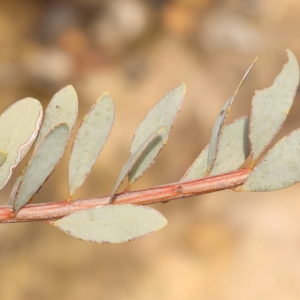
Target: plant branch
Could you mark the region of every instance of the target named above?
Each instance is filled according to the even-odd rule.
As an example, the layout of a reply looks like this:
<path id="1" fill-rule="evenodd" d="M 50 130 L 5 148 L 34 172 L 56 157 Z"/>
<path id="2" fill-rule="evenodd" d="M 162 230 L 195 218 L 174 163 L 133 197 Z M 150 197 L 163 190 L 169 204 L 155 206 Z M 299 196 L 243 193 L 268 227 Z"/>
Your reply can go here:
<path id="1" fill-rule="evenodd" d="M 179 182 L 147 189 L 117 194 L 114 198 L 113 204 L 129 204 L 146 205 L 166 202 L 177 199 L 200 195 L 237 187 L 243 184 L 252 170 L 245 168 L 219 175 L 203 178 L 197 180 L 186 182 Z M 20 222 L 43 221 L 58 219 L 75 212 L 99 206 L 108 205 L 110 197 L 75 200 L 70 202 L 65 201 L 49 203 L 31 204 L 24 206 L 14 218 L 12 214 L 13 212 L 12 206 L 0 206 L 0 223 L 13 223 Z"/>

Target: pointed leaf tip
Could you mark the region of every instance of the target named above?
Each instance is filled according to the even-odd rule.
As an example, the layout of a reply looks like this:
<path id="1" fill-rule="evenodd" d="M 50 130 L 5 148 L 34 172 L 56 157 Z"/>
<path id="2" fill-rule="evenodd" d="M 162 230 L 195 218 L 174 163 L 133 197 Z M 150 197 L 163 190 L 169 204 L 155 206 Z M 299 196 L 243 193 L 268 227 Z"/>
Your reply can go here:
<path id="1" fill-rule="evenodd" d="M 59 124 L 65 123 L 69 126 L 70 132 L 70 136 L 72 132 L 77 119 L 78 111 L 78 100 L 76 92 L 72 85 L 68 85 L 60 90 L 53 96 L 48 105 L 45 112 L 45 116 L 39 133 L 35 143 L 35 148 L 40 140 L 53 128 Z"/>
<path id="2" fill-rule="evenodd" d="M 157 211 L 149 207 L 133 205 L 131 204 L 124 204 L 120 205 L 111 205 L 89 209 L 74 213 L 55 221 L 51 221 L 50 224 L 72 236 L 87 241 L 101 243 L 123 243 L 143 236 L 156 231 L 162 228 L 167 224 L 167 220 Z"/>
<path id="3" fill-rule="evenodd" d="M 224 105 L 213 126 L 208 152 L 207 171 L 206 173 L 209 174 L 213 168 L 215 163 L 219 148 L 219 144 L 223 130 L 226 119 L 233 101 L 239 90 L 243 84 L 249 73 L 256 62 L 257 60 L 257 56 L 246 72 L 233 95 L 226 101 Z"/>
<path id="4" fill-rule="evenodd" d="M 181 107 L 184 96 L 186 91 L 186 86 L 184 82 L 163 97 L 150 111 L 147 115 L 145 119 L 141 122 L 136 131 L 131 145 L 130 152 L 132 156 L 135 153 L 143 143 L 146 137 L 150 136 L 157 128 L 162 126 L 166 126 L 166 130 L 163 131 L 161 135 L 162 139 L 152 150 L 149 154 L 144 160 L 132 179 L 132 182 L 136 181 L 139 177 L 143 175 L 146 170 L 152 165 L 156 158 L 167 142 L 173 125 L 176 117 Z"/>
<path id="5" fill-rule="evenodd" d="M 293 102 L 294 98 L 299 82 L 299 69 L 296 57 L 294 55 L 290 50 L 287 50 L 288 60 L 280 73 L 275 79 L 271 87 L 256 92 L 252 100 L 250 120 L 250 131 L 249 135 L 252 160 L 256 161 L 260 155 L 266 148 L 280 129 L 285 121 L 289 110 Z"/>

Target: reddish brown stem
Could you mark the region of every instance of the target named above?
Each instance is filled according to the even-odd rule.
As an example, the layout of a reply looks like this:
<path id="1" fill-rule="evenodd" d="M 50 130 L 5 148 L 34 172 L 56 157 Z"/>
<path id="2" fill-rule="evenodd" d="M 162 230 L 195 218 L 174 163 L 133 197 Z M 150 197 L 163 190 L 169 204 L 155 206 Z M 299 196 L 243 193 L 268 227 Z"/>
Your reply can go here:
<path id="1" fill-rule="evenodd" d="M 180 182 L 138 191 L 129 192 L 118 194 L 115 196 L 113 204 L 129 204 L 146 205 L 174 200 L 218 191 L 237 187 L 245 182 L 251 170 L 247 169 L 241 169 L 239 170 L 224 174 L 187 182 Z M 32 204 L 24 206 L 13 218 L 12 213 L 13 211 L 11 206 L 0 206 L 0 223 L 42 221 L 57 219 L 75 212 L 94 207 L 108 205 L 109 199 L 111 197 L 104 197 L 100 198 L 76 200 L 70 202 L 65 201 L 50 203 Z"/>

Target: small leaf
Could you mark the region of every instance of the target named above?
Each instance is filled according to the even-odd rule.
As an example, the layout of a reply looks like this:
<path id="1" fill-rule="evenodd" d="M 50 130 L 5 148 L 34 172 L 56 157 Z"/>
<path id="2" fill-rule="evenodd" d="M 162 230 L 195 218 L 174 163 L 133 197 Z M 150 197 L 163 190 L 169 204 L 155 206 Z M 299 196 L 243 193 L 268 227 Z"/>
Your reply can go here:
<path id="1" fill-rule="evenodd" d="M 165 126 L 166 128 L 161 135 L 162 139 L 157 144 L 145 158 L 139 167 L 137 171 L 131 179 L 132 184 L 135 181 L 146 172 L 146 171 L 153 163 L 162 149 L 166 144 L 169 137 L 170 133 L 172 127 L 176 116 L 181 107 L 182 102 L 186 89 L 186 85 L 183 83 L 171 91 L 160 100 L 151 110 L 147 115 L 145 119 L 141 122 L 135 133 L 131 146 L 130 151 L 131 155 L 133 155 L 145 141 L 145 137 L 150 136 L 158 127 Z"/>
<path id="2" fill-rule="evenodd" d="M 39 133 L 37 139 L 35 143 L 35 148 L 40 140 L 53 128 L 59 124 L 63 123 L 67 124 L 70 130 L 69 136 L 72 132 L 77 119 L 78 111 L 78 101 L 76 92 L 74 88 L 70 85 L 65 87 L 56 93 L 51 100 L 48 105 L 45 112 L 45 116 Z"/>
<path id="3" fill-rule="evenodd" d="M 49 223 L 70 235 L 86 241 L 101 243 L 123 243 L 143 236 L 158 230 L 165 226 L 167 224 L 167 220 L 157 211 L 151 208 L 144 206 L 140 206 L 129 204 L 124 204 L 122 205 L 111 205 L 89 209 L 74 213 L 55 221 L 50 221 Z"/>
<path id="4" fill-rule="evenodd" d="M 298 159 L 300 155 L 300 128 L 299 128 L 283 138 L 271 149 L 267 153 L 255 167 L 244 184 L 241 188 L 242 191 L 271 191 L 285 188 L 290 186 L 299 181 L 300 181 L 300 165 Z"/>
<path id="5" fill-rule="evenodd" d="M 14 211 L 16 212 L 25 205 L 37 192 L 53 171 L 60 160 L 64 152 L 70 131 L 67 124 L 63 123 L 56 126 L 42 139 L 36 147 L 25 169 L 21 179 L 14 203 Z"/>
<path id="6" fill-rule="evenodd" d="M 208 154 L 207 170 L 207 174 L 208 176 L 213 168 L 218 153 L 219 145 L 220 140 L 224 126 L 224 123 L 230 110 L 231 105 L 237 93 L 243 84 L 249 73 L 252 68 L 258 59 L 256 58 L 246 72 L 238 86 L 233 96 L 230 97 L 226 102 L 223 107 L 214 124 L 209 145 Z"/>
<path id="7" fill-rule="evenodd" d="M 161 141 L 162 137 L 158 135 L 167 127 L 162 126 L 155 130 L 143 143 L 137 150 L 136 152 L 131 155 L 127 162 L 123 167 L 119 175 L 111 195 L 110 199 L 110 203 L 111 203 L 114 195 L 126 176 L 129 174 L 128 179 L 128 189 L 133 182 L 134 177 L 136 173 L 139 169 L 143 162 L 146 157 L 151 154 L 151 153 L 157 144 Z"/>
<path id="8" fill-rule="evenodd" d="M 211 170 L 213 167 L 218 152 L 219 142 L 222 134 L 222 130 L 228 113 L 231 105 L 234 99 L 234 96 L 231 96 L 226 102 L 216 120 L 213 127 L 210 141 L 209 146 L 208 152 L 207 173 L 209 174 Z"/>
<path id="9" fill-rule="evenodd" d="M 31 98 L 26 98 L 16 102 L 7 109 L 0 117 L 0 148 L 2 152 L 7 153 L 7 157 L 2 163 L 0 170 L 0 190 L 4 187 L 10 178 L 14 169 L 26 154 L 36 137 L 40 128 L 43 112 L 42 106 L 38 100 Z"/>
<path id="10" fill-rule="evenodd" d="M 266 89 L 256 92 L 253 98 L 250 119 L 250 131 L 249 135 L 251 151 L 251 156 L 254 162 L 256 161 L 260 155 L 270 143 L 282 126 L 292 105 L 299 81 L 299 69 L 297 60 L 291 51 L 287 50 L 289 60 L 287 64 L 285 64 L 280 74 L 276 77 L 272 86 Z"/>
<path id="11" fill-rule="evenodd" d="M 249 151 L 248 133 L 249 121 L 248 117 L 243 117 L 236 120 L 230 124 L 224 126 L 223 134 L 222 134 L 219 145 L 219 149 L 215 163 L 210 175 L 216 175 L 238 169 L 244 162 L 249 155 L 250 149 Z M 207 145 L 203 150 L 195 161 L 180 181 L 189 181 L 199 179 L 205 177 L 207 166 L 208 149 L 209 145 Z"/>
<path id="12" fill-rule="evenodd" d="M 237 119 L 232 123 L 225 126 L 219 145 L 219 149 L 217 157 L 210 175 L 216 175 L 232 171 L 238 169 L 246 160 L 250 153 L 248 137 L 249 121 L 249 117 L 244 117 Z"/>
<path id="13" fill-rule="evenodd" d="M 112 127 L 114 119 L 114 104 L 112 99 L 106 91 L 96 102 L 84 118 L 82 123 L 79 128 L 73 143 L 69 167 L 69 185 L 70 195 L 72 196 L 76 190 L 80 187 L 91 170 L 104 146 Z"/>

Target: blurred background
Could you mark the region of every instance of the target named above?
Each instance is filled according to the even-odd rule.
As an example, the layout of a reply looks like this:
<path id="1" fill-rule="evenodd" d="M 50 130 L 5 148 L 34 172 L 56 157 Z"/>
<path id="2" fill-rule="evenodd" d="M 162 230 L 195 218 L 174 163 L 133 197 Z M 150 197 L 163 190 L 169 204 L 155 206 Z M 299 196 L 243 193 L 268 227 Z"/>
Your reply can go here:
<path id="1" fill-rule="evenodd" d="M 178 181 L 208 142 L 212 125 L 222 106 L 236 88 L 244 73 L 257 55 L 259 59 L 238 95 L 230 112 L 229 121 L 248 113 L 254 91 L 270 86 L 288 58 L 284 49 L 289 48 L 300 59 L 300 2 L 296 0 L 277 1 L 265 0 L 178 0 L 168 1 L 118 0 L 114 1 L 78 0 L 61 1 L 11 0 L 0 2 L 0 112 L 4 111 L 9 105 L 22 98 L 29 96 L 39 99 L 44 107 L 58 90 L 71 83 L 78 93 L 80 120 L 104 91 L 109 91 L 116 104 L 116 119 L 111 135 L 92 172 L 76 194 L 76 199 L 103 196 L 110 193 L 120 170 L 128 157 L 130 144 L 135 130 L 146 114 L 163 95 L 185 80 L 188 87 L 184 103 L 167 146 L 151 169 L 134 186 L 135 190 Z M 154 234 L 122 245 L 94 244 L 75 239 L 44 223 L 0 225 L 0 299 L 7 299 L 121 299 L 173 299 L 242 300 L 253 299 L 292 300 L 300 298 L 300 184 L 284 190 L 267 193 L 236 193 L 229 190 L 154 206 L 168 218 L 169 226 Z M 43 202 L 64 200 L 68 197 L 67 178 L 68 151 L 59 166 L 34 201 Z M 277 138 L 300 126 L 298 94 L 287 121 Z M 1 191 L 0 205 L 6 204 L 13 182 L 23 166 L 19 166 L 8 186 Z"/>

